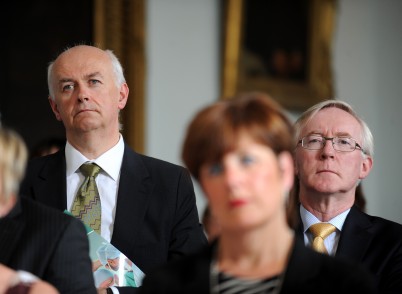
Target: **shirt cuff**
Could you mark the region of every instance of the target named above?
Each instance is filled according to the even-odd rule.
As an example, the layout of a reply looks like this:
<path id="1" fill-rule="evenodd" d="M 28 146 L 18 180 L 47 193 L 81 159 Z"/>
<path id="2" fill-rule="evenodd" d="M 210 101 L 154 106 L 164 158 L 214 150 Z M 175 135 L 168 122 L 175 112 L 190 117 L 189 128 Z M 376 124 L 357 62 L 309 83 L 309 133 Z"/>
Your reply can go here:
<path id="1" fill-rule="evenodd" d="M 18 270 L 17 273 L 19 282 L 23 283 L 24 284 L 31 284 L 37 281 L 38 281 L 38 277 L 28 272 L 20 270 Z"/>

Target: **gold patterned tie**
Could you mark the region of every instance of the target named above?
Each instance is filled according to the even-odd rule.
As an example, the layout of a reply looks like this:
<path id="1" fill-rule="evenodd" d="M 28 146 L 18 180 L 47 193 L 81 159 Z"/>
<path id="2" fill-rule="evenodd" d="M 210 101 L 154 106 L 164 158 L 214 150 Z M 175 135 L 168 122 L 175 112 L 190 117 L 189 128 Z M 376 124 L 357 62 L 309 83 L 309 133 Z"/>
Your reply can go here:
<path id="1" fill-rule="evenodd" d="M 312 225 L 309 229 L 312 234 L 313 234 L 314 238 L 312 246 L 313 249 L 321 253 L 328 253 L 326 248 L 324 244 L 324 239 L 327 237 L 336 230 L 336 227 L 329 223 L 318 223 L 313 225 Z"/>
<path id="2" fill-rule="evenodd" d="M 101 223 L 101 203 L 100 198 L 95 179 L 101 169 L 98 165 L 91 163 L 86 163 L 80 166 L 80 170 L 85 177 L 85 178 L 77 193 L 76 197 L 74 201 L 71 213 L 78 218 L 82 220 L 85 224 L 89 226 L 97 232 L 100 233 Z"/>

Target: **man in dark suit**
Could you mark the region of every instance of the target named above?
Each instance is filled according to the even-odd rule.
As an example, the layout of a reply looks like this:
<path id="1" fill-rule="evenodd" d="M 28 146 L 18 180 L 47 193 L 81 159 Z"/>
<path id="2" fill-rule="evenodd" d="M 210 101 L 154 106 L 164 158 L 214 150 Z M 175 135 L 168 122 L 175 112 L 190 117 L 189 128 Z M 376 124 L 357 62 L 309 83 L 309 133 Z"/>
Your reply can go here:
<path id="1" fill-rule="evenodd" d="M 87 162 L 96 163 L 101 169 L 96 181 L 101 203 L 101 235 L 130 259 L 146 274 L 148 270 L 169 260 L 192 252 L 207 244 L 206 238 L 199 222 L 193 187 L 189 173 L 182 167 L 136 153 L 126 145 L 120 132 L 119 113 L 125 106 L 128 98 L 129 90 L 124 77 L 122 68 L 117 58 L 111 51 L 83 45 L 79 45 L 65 51 L 48 67 L 49 101 L 55 116 L 65 125 L 67 142 L 66 147 L 56 154 L 32 160 L 28 167 L 26 178 L 21 188 L 23 192 L 38 201 L 62 210 L 66 209 L 71 210 L 78 188 L 84 179 L 78 167 Z M 112 288 L 116 292 L 132 291 L 134 289 Z"/>
<path id="2" fill-rule="evenodd" d="M 25 171 L 27 156 L 27 149 L 22 139 L 13 131 L 0 127 L 0 263 L 14 270 L 28 272 L 40 279 L 53 285 L 61 293 L 96 293 L 92 272 L 91 261 L 89 257 L 89 246 L 85 228 L 79 220 L 36 202 L 28 199 L 18 197 L 18 188 Z"/>
<path id="3" fill-rule="evenodd" d="M 298 234 L 304 241 L 306 245 L 310 246 L 315 243 L 312 226 L 319 222 L 333 224 L 334 231 L 325 238 L 324 243 L 326 252 L 337 257 L 345 257 L 359 262 L 375 275 L 375 281 L 381 293 L 402 293 L 402 225 L 379 217 L 371 216 L 361 211 L 354 205 L 356 188 L 363 179 L 368 175 L 372 168 L 373 158 L 373 137 L 366 123 L 357 115 L 349 104 L 336 100 L 327 100 L 312 107 L 302 114 L 295 124 L 295 134 L 297 141 L 297 147 L 295 151 L 295 165 L 298 182 L 298 201 L 300 201 L 300 210 L 301 224 L 298 230 Z"/>

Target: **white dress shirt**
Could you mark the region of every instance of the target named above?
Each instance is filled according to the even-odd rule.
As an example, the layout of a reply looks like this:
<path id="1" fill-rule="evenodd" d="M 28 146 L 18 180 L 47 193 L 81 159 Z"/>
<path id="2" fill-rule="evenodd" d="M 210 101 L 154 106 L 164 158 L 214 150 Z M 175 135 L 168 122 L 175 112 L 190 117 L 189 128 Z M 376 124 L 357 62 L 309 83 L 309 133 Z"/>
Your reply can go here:
<path id="1" fill-rule="evenodd" d="M 329 255 L 335 255 L 338 245 L 340 237 L 340 234 L 346 218 L 350 210 L 348 209 L 327 222 L 335 226 L 336 228 L 335 232 L 332 233 L 323 241 Z M 308 230 L 311 226 L 317 223 L 320 223 L 321 221 L 303 207 L 303 205 L 300 205 L 300 214 L 303 225 L 304 238 L 305 244 L 309 247 L 311 247 L 313 242 L 313 237 L 312 233 Z"/>
<path id="2" fill-rule="evenodd" d="M 119 186 L 120 171 L 124 152 L 124 141 L 121 135 L 117 144 L 113 147 L 94 160 L 89 160 L 76 149 L 68 142 L 67 142 L 65 150 L 66 161 L 67 193 L 67 208 L 70 212 L 78 190 L 85 178 L 78 168 L 85 162 L 92 162 L 97 164 L 102 169 L 96 178 L 96 182 L 101 200 L 101 236 L 109 242 L 111 241 L 111 237 L 113 232 L 114 220 L 116 209 L 117 194 Z"/>

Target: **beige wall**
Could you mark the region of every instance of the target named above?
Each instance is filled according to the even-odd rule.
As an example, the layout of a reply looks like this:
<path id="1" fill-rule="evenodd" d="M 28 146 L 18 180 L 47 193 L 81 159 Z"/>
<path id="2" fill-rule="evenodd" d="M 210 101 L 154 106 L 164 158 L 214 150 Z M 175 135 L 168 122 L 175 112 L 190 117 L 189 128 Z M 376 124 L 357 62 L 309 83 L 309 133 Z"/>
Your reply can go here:
<path id="1" fill-rule="evenodd" d="M 372 130 L 375 138 L 375 156 L 373 172 L 363 183 L 368 203 L 368 212 L 402 223 L 402 181 L 400 172 L 402 163 L 402 116 L 400 112 L 402 108 L 401 86 L 402 82 L 402 37 L 402 0 L 339 0 L 337 22 L 333 49 L 336 98 L 342 99 L 352 104 L 368 123 Z M 147 13 L 147 89 L 146 154 L 177 163 L 181 163 L 179 155 L 183 136 L 187 122 L 200 107 L 218 97 L 219 85 L 219 27 L 218 0 L 148 0 Z M 199 209 L 201 213 L 204 206 L 201 190 L 196 186 Z"/>

